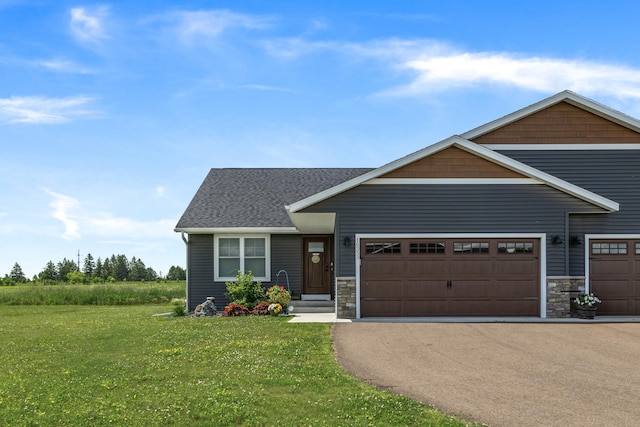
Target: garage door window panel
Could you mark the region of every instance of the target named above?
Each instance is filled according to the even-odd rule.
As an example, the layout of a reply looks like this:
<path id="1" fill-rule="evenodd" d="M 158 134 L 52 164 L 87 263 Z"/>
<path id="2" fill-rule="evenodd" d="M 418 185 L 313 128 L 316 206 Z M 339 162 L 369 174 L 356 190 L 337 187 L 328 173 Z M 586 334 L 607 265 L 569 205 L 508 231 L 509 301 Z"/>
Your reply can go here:
<path id="1" fill-rule="evenodd" d="M 592 254 L 596 255 L 600 254 L 607 255 L 627 255 L 627 243 L 615 242 L 603 242 L 601 243 L 592 243 Z"/>
<path id="2" fill-rule="evenodd" d="M 454 242 L 454 253 L 459 254 L 470 254 L 489 253 L 489 242 Z"/>
<path id="3" fill-rule="evenodd" d="M 503 254 L 510 254 L 533 253 L 534 251 L 533 242 L 498 242 L 498 253 Z"/>
<path id="4" fill-rule="evenodd" d="M 365 243 L 365 252 L 368 254 L 401 254 L 401 246 L 400 242 L 383 242 L 379 243 Z"/>
<path id="5" fill-rule="evenodd" d="M 410 242 L 410 254 L 444 254 L 446 250 L 446 242 Z"/>

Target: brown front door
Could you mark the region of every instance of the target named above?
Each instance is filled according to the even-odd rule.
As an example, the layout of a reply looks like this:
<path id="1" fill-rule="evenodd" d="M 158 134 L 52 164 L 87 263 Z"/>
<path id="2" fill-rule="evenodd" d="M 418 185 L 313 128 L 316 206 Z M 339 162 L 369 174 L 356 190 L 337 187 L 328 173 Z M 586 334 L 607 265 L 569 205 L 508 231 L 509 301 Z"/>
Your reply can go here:
<path id="1" fill-rule="evenodd" d="M 303 294 L 313 294 L 317 295 L 324 294 L 329 295 L 331 288 L 332 261 L 331 250 L 331 240 L 329 236 L 319 236 L 317 237 L 305 237 L 303 240 L 304 248 L 303 253 L 304 261 L 304 271 Z"/>

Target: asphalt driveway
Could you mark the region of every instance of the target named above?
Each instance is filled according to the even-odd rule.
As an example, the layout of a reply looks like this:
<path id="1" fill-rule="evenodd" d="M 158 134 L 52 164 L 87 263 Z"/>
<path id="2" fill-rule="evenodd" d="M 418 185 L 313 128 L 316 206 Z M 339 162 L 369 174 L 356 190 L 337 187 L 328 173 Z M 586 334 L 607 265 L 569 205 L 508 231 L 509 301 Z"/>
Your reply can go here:
<path id="1" fill-rule="evenodd" d="M 640 426 L 640 323 L 587 324 L 427 323 L 335 323 L 333 331 L 335 348 L 340 365 L 360 378 L 377 386 L 431 405 L 445 412 L 458 415 L 465 419 L 494 426 Z"/>

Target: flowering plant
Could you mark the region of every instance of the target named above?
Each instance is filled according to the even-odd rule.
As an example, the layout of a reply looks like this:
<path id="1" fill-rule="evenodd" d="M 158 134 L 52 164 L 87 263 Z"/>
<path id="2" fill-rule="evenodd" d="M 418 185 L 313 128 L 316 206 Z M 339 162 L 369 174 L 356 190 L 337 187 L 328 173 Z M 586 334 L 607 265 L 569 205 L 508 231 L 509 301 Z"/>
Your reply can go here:
<path id="1" fill-rule="evenodd" d="M 281 305 L 277 303 L 272 303 L 274 304 L 269 305 L 268 310 L 270 314 L 274 316 L 278 316 L 282 311 L 283 310 Z"/>
<path id="2" fill-rule="evenodd" d="M 592 307 L 596 304 L 601 303 L 601 300 L 592 293 L 588 294 L 583 294 L 574 299 L 574 303 L 579 306 L 585 306 Z"/>
<path id="3" fill-rule="evenodd" d="M 284 307 L 288 305 L 291 300 L 291 296 L 289 292 L 282 286 L 274 285 L 267 290 L 266 294 L 269 300 L 273 303 L 277 303 Z"/>

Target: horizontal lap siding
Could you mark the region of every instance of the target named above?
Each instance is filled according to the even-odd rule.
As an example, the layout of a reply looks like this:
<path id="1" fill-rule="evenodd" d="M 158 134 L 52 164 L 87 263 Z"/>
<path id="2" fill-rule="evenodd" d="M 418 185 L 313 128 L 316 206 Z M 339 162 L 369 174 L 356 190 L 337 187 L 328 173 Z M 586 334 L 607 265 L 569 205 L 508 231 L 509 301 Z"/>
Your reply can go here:
<path id="1" fill-rule="evenodd" d="M 290 287 L 292 292 L 295 296 L 301 295 L 302 289 L 302 237 L 298 235 L 271 235 L 271 269 L 272 284 L 276 284 L 276 276 L 279 270 L 284 270 L 288 273 Z M 281 274 L 278 280 L 278 284 L 286 287 L 286 279 L 284 274 Z"/>
<path id="2" fill-rule="evenodd" d="M 604 214 L 571 214 L 570 219 L 570 234 L 579 236 L 582 244 L 570 246 L 570 274 L 578 276 L 584 275 L 584 234 L 640 234 L 640 150 L 583 150 L 523 151 L 499 151 L 508 156 L 615 201 L 620 204 L 620 211 Z"/>
<path id="3" fill-rule="evenodd" d="M 564 235 L 566 212 L 574 210 L 599 210 L 584 202 L 543 185 L 363 185 L 319 203 L 305 211 L 312 212 L 338 212 L 336 235 L 339 240 L 364 233 L 510 233 L 542 233 Z M 355 276 L 355 251 L 353 243 L 349 248 L 338 244 L 338 276 Z M 564 247 L 547 244 L 547 267 L 549 275 L 565 275 Z"/>
<path id="4" fill-rule="evenodd" d="M 216 306 L 220 310 L 230 302 L 225 295 L 226 291 L 226 286 L 224 282 L 214 282 L 214 252 L 213 235 L 207 235 L 191 234 L 189 238 L 189 247 L 190 253 L 188 271 L 189 310 L 194 310 L 195 306 L 205 301 L 207 296 L 215 297 Z M 265 288 L 276 283 L 276 277 L 279 270 L 287 270 L 291 291 L 295 294 L 300 295 L 302 278 L 301 254 L 302 248 L 301 237 L 294 235 L 271 235 L 271 282 L 263 282 Z M 282 273 L 277 283 L 286 287 L 286 277 Z"/>
<path id="5" fill-rule="evenodd" d="M 205 301 L 207 296 L 214 296 L 217 304 L 223 296 L 218 286 L 213 285 L 214 280 L 213 257 L 213 235 L 195 235 L 193 234 L 189 236 L 189 253 L 187 270 L 188 278 L 188 291 L 189 311 L 194 310 L 195 306 Z"/>

